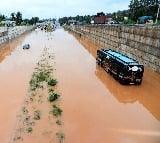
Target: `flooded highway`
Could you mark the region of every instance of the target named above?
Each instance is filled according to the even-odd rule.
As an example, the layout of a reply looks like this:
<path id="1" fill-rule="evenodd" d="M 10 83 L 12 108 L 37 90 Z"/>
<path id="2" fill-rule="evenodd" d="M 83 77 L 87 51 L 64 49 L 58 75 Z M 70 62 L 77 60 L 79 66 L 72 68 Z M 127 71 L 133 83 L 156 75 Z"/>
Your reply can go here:
<path id="1" fill-rule="evenodd" d="M 142 84 L 141 86 L 125 86 L 121 85 L 102 69 L 96 65 L 96 50 L 101 47 L 95 46 L 92 42 L 85 40 L 87 39 L 77 37 L 61 29 L 58 29 L 52 33 L 46 33 L 42 31 L 34 31 L 19 38 L 5 45 L 0 47 L 0 103 L 0 142 L 5 143 L 10 143 L 17 121 L 17 115 L 20 111 L 23 105 L 26 94 L 28 91 L 29 83 L 36 64 L 45 47 L 50 48 L 55 54 L 55 75 L 58 81 L 57 90 L 61 93 L 61 98 L 60 102 L 63 112 L 62 116 L 63 124 L 62 128 L 65 135 L 65 143 L 147 143 L 160 143 L 160 103 L 160 74 L 145 68 L 145 71 Z M 22 45 L 26 43 L 30 43 L 31 47 L 29 50 L 23 50 Z M 30 139 L 30 136 L 26 136 L 28 137 L 25 142 L 37 142 L 34 140 Z M 56 141 L 45 140 L 46 143 L 51 143 Z M 41 135 L 35 132 L 34 137 L 38 137 Z M 44 140 L 40 140 L 39 143 L 44 142 Z"/>

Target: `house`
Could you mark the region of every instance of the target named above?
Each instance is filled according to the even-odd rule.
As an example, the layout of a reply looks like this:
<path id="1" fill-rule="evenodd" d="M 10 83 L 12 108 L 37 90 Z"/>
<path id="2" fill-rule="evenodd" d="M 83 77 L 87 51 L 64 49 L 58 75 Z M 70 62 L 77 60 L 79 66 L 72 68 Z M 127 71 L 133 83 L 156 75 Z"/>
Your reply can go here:
<path id="1" fill-rule="evenodd" d="M 102 12 L 101 13 L 97 13 L 97 14 L 94 18 L 94 24 L 106 24 L 109 20 L 110 22 L 111 17 L 106 15 Z"/>
<path id="2" fill-rule="evenodd" d="M 74 25 L 76 22 L 77 21 L 73 19 L 69 19 L 68 22 L 69 25 L 73 25 L 72 24 Z"/>

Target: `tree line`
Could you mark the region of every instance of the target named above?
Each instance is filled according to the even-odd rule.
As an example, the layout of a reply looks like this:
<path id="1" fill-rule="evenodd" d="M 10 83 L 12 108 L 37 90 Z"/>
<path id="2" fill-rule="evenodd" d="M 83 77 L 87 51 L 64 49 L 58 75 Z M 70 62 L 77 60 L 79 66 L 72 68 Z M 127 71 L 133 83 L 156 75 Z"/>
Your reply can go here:
<path id="1" fill-rule="evenodd" d="M 137 17 L 144 16 L 152 16 L 153 18 L 153 20 L 155 20 L 157 15 L 158 8 L 160 3 L 159 0 L 131 0 L 130 4 L 129 5 L 129 15 L 130 19 L 134 20 L 135 21 L 139 18 Z"/>
<path id="2" fill-rule="evenodd" d="M 6 21 L 4 20 L 8 19 L 11 21 L 15 21 L 15 22 L 17 26 L 24 25 L 32 25 L 37 23 L 38 21 L 39 23 L 39 17 L 33 17 L 30 19 L 22 19 L 22 13 L 18 11 L 19 12 L 14 13 L 16 12 L 11 13 L 9 18 L 7 16 L 0 14 L 0 23 L 2 21 Z"/>
<path id="3" fill-rule="evenodd" d="M 144 16 L 152 16 L 154 21 L 156 20 L 157 16 L 158 9 L 160 5 L 160 4 L 159 0 L 131 0 L 128 6 L 129 8 L 130 9 L 115 12 L 111 13 L 106 13 L 107 16 L 112 17 L 112 19 L 116 21 L 123 22 L 124 24 L 135 23 L 136 23 L 139 17 Z M 94 20 L 95 15 L 87 15 L 83 16 L 77 15 L 78 16 L 63 17 L 59 19 L 59 21 L 61 25 L 65 24 L 69 24 L 68 21 L 70 20 L 74 20 L 79 23 L 82 24 L 91 24 L 91 21 Z M 27 25 L 27 24 L 31 25 L 35 24 L 40 21 L 39 17 L 33 17 L 30 19 L 22 19 L 22 13 L 20 12 L 16 12 L 18 13 L 11 13 L 10 18 L 10 20 L 15 21 L 17 26 L 18 25 L 24 24 Z M 6 19 L 7 17 L 4 15 L 0 14 L 0 22 Z M 128 20 L 124 20 L 124 17 L 128 17 Z M 159 13 L 158 18 L 160 18 L 160 14 Z M 54 21 L 56 20 L 54 19 L 53 19 Z M 159 24 L 160 22 L 160 21 L 158 22 Z"/>
<path id="4" fill-rule="evenodd" d="M 138 18 L 142 16 L 152 16 L 154 21 L 156 20 L 157 12 L 158 12 L 158 8 L 160 3 L 159 0 L 131 0 L 128 6 L 129 8 L 130 9 L 120 11 L 120 10 L 116 12 L 110 13 L 106 13 L 107 16 L 112 17 L 112 19 L 116 21 L 123 22 L 125 24 L 133 23 L 137 23 Z M 80 16 L 78 15 L 74 17 L 64 17 L 59 19 L 61 25 L 66 24 L 68 24 L 68 20 L 73 19 L 79 21 L 86 21 L 86 24 L 90 24 L 92 19 L 94 19 L 95 15 L 89 16 L 91 15 L 84 16 Z M 125 20 L 124 17 L 128 17 L 128 20 Z M 158 18 L 160 18 L 160 14 L 159 13 Z M 159 22 L 160 24 L 160 21 Z"/>

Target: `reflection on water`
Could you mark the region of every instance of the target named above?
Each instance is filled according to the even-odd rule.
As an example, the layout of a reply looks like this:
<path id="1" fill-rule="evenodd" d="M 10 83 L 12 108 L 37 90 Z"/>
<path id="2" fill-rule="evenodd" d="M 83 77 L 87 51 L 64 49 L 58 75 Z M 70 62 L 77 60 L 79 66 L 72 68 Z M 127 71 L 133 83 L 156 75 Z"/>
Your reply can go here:
<path id="1" fill-rule="evenodd" d="M 158 90 L 155 94 L 154 87 L 160 87 L 160 84 L 157 85 L 155 84 L 151 86 L 150 87 L 149 89 L 147 88 L 145 80 L 142 86 L 125 86 L 121 85 L 116 81 L 113 78 L 113 84 L 110 82 L 112 77 L 108 74 L 101 68 L 97 66 L 95 74 L 102 82 L 106 87 L 119 102 L 124 103 L 131 103 L 138 102 L 144 106 L 148 111 L 152 113 L 152 114 L 156 119 L 160 121 L 160 113 L 159 111 L 160 107 L 160 103 L 159 105 L 160 97 L 159 92 Z"/>
<path id="2" fill-rule="evenodd" d="M 71 35 L 61 30 L 61 31 L 55 33 L 54 42 L 56 45 L 55 51 L 56 59 L 56 66 L 57 78 L 59 82 L 59 90 L 63 96 L 62 107 L 63 109 L 64 129 L 66 137 L 65 143 L 98 143 L 96 142 L 104 143 L 159 143 L 160 139 L 159 133 L 160 129 L 160 125 L 159 118 L 158 110 L 159 108 L 149 104 L 150 102 L 146 100 L 150 100 L 155 99 L 148 94 L 148 90 L 154 96 L 159 96 L 158 92 L 159 80 L 159 76 L 153 76 L 152 71 L 146 69 L 142 86 L 122 86 L 117 82 L 108 74 L 104 70 L 100 68 L 96 67 L 96 59 L 95 61 L 97 47 L 86 39 L 77 37 L 76 36 L 77 40 Z M 148 82 L 153 79 L 155 83 Z M 146 75 L 148 76 L 146 79 Z"/>
<path id="3" fill-rule="evenodd" d="M 138 102 L 144 106 L 156 119 L 160 121 L 160 110 L 159 112 L 160 106 L 159 102 L 160 100 L 160 93 L 159 95 L 160 89 L 160 74 L 157 73 L 147 68 L 145 68 L 145 74 L 144 72 L 143 82 L 141 86 L 137 86 L 133 85 L 129 86 L 124 86 L 120 84 L 107 73 L 100 67 L 96 66 L 96 70 L 95 73 L 96 75 L 100 80 L 118 101 L 122 103 L 131 103 Z M 93 57 L 96 57 L 96 52 L 100 47 L 97 46 L 90 41 L 84 39 L 77 36 L 76 37 L 79 41 Z"/>
<path id="4" fill-rule="evenodd" d="M 12 49 L 11 49 L 9 44 L 3 47 L 0 47 L 0 62 L 2 62 L 5 58 L 7 55 L 11 54 L 12 50 L 11 52 Z"/>

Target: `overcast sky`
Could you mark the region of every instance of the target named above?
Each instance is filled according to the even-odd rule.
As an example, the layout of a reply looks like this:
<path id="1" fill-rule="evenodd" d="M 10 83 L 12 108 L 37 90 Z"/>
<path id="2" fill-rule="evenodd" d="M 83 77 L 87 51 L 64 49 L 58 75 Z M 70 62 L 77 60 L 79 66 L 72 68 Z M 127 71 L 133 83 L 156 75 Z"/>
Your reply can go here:
<path id="1" fill-rule="evenodd" d="M 58 18 L 66 16 L 69 17 L 67 16 L 87 15 L 94 15 L 98 12 L 102 12 L 106 13 L 115 12 L 119 10 L 124 10 L 128 9 L 128 6 L 130 2 L 130 0 L 1 0 L 0 5 L 0 13 L 5 15 L 9 17 L 12 12 L 16 12 L 19 11 L 23 14 L 22 15 L 23 20 L 24 18 L 39 17 L 40 19 L 45 18 Z"/>

